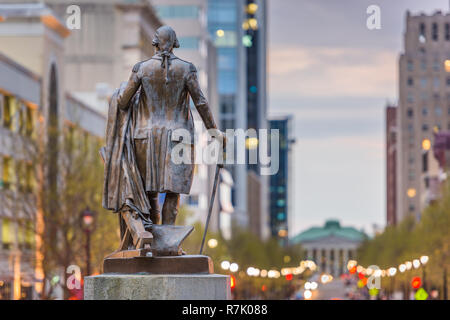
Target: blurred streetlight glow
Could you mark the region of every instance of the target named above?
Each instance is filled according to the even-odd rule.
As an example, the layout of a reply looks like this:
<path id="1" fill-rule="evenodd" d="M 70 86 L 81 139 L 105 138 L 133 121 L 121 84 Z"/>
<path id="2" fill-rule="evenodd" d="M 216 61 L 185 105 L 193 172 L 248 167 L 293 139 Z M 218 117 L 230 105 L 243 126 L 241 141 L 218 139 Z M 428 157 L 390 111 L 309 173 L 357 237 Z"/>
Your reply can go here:
<path id="1" fill-rule="evenodd" d="M 423 150 L 427 151 L 430 150 L 431 146 L 431 141 L 428 139 L 424 139 L 422 142 L 422 146 Z"/>
<path id="2" fill-rule="evenodd" d="M 421 256 L 420 259 L 420 263 L 421 261 L 422 265 L 424 265 L 428 262 L 429 258 L 428 256 Z"/>
<path id="3" fill-rule="evenodd" d="M 446 73 L 447 72 L 450 72 L 450 60 L 445 60 L 444 64 L 445 68 Z"/>
<path id="4" fill-rule="evenodd" d="M 406 271 L 406 269 L 407 269 L 405 264 L 401 264 L 400 266 L 399 264 L 399 271 L 402 273 Z"/>
<path id="5" fill-rule="evenodd" d="M 353 268 L 353 267 L 357 265 L 357 261 L 353 260 L 349 260 L 347 264 L 348 271 L 349 270 Z"/>
<path id="6" fill-rule="evenodd" d="M 257 19 L 253 18 L 249 18 L 251 19 L 248 19 L 248 23 L 251 29 L 253 30 L 257 30 L 258 28 L 258 23 Z"/>
<path id="7" fill-rule="evenodd" d="M 246 139 L 246 148 L 250 150 L 255 149 L 257 148 L 258 144 L 259 143 L 258 138 L 254 137 L 250 137 Z"/>
<path id="8" fill-rule="evenodd" d="M 309 290 L 305 290 L 304 292 L 304 296 L 305 300 L 307 300 L 311 299 L 312 295 L 312 292 Z"/>
<path id="9" fill-rule="evenodd" d="M 314 281 L 312 281 L 310 286 L 311 290 L 316 290 L 318 287 L 318 283 Z"/>
<path id="10" fill-rule="evenodd" d="M 406 268 L 407 270 L 411 270 L 412 266 L 412 262 L 408 261 L 405 262 Z"/>
<path id="11" fill-rule="evenodd" d="M 267 270 L 263 269 L 260 273 L 261 277 L 267 277 L 268 273 Z"/>
<path id="12" fill-rule="evenodd" d="M 229 266 L 229 270 L 232 272 L 234 272 L 238 271 L 238 267 L 239 268 L 237 263 L 231 263 L 230 268 Z"/>
<path id="13" fill-rule="evenodd" d="M 219 37 L 223 37 L 225 34 L 224 30 L 220 29 L 216 31 L 216 35 Z"/>
<path id="14" fill-rule="evenodd" d="M 388 271 L 390 276 L 394 276 L 396 274 L 397 270 L 395 267 L 390 267 Z"/>
<path id="15" fill-rule="evenodd" d="M 230 262 L 228 261 L 222 261 L 221 266 L 222 269 L 224 270 L 228 270 L 230 267 Z"/>
<path id="16" fill-rule="evenodd" d="M 247 8 L 247 12 L 250 14 L 254 15 L 258 9 L 258 5 L 255 3 L 251 3 L 249 4 L 248 4 Z"/>
<path id="17" fill-rule="evenodd" d="M 213 248 L 217 247 L 218 243 L 219 242 L 215 239 L 209 239 L 207 244 L 209 244 L 207 245 L 211 248 Z"/>
<path id="18" fill-rule="evenodd" d="M 416 189 L 412 188 L 410 188 L 407 190 L 407 194 L 409 198 L 412 198 L 416 196 Z"/>
<path id="19" fill-rule="evenodd" d="M 304 285 L 304 289 L 306 290 L 310 290 L 311 288 L 311 284 L 308 280 Z"/>
<path id="20" fill-rule="evenodd" d="M 418 259 L 414 259 L 412 263 L 414 268 L 416 269 L 420 267 L 420 261 Z"/>

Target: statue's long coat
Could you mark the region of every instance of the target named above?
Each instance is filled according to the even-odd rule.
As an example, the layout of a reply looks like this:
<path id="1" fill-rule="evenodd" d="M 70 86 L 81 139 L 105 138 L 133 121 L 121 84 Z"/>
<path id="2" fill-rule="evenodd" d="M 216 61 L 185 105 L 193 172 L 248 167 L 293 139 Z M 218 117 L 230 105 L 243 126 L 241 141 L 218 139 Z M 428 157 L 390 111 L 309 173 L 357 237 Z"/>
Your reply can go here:
<path id="1" fill-rule="evenodd" d="M 192 184 L 194 161 L 194 126 L 189 97 L 191 97 L 207 129 L 216 128 L 209 106 L 200 88 L 195 67 L 190 63 L 182 60 L 171 54 L 166 60 L 159 53 L 146 61 L 136 64 L 128 83 L 115 92 L 111 100 L 108 119 L 105 176 L 104 207 L 117 211 L 126 199 L 132 199 L 134 203 L 142 212 L 147 213 L 150 206 L 144 192 L 168 192 L 188 194 Z M 183 150 L 188 150 L 190 154 L 185 156 L 191 160 L 177 165 L 172 159 L 172 150 L 180 143 L 184 144 Z M 184 129 L 182 140 L 177 129 Z M 121 184 L 125 187 L 122 192 Z"/>
<path id="2" fill-rule="evenodd" d="M 118 108 L 118 95 L 125 89 L 127 83 L 123 83 L 120 88 L 115 91 L 110 100 L 106 133 L 106 145 L 101 152 L 105 162 L 104 173 L 103 202 L 103 207 L 116 212 L 120 211 L 127 201 L 129 200 L 144 213 L 149 213 L 150 205 L 146 195 L 142 179 L 138 170 L 134 150 L 133 136 L 135 123 L 133 113 L 137 108 L 137 104 L 140 93 L 138 92 L 134 98 L 128 103 L 132 106 L 125 111 Z"/>
<path id="3" fill-rule="evenodd" d="M 135 66 L 125 89 L 119 93 L 118 104 L 120 108 L 126 110 L 130 106 L 129 102 L 139 88 L 140 92 L 136 113 L 134 112 L 135 127 L 133 136 L 138 166 L 145 185 L 145 190 L 149 192 L 168 192 L 189 194 L 192 182 L 194 163 L 194 127 L 193 118 L 190 107 L 190 97 L 191 97 L 207 129 L 216 127 L 206 99 L 201 91 L 197 76 L 196 68 L 190 63 L 180 59 L 171 53 L 163 60 L 162 54 L 157 54 L 150 59 L 140 63 Z M 177 162 L 172 156 L 172 151 L 175 147 L 177 151 L 183 149 L 185 162 L 181 163 Z"/>

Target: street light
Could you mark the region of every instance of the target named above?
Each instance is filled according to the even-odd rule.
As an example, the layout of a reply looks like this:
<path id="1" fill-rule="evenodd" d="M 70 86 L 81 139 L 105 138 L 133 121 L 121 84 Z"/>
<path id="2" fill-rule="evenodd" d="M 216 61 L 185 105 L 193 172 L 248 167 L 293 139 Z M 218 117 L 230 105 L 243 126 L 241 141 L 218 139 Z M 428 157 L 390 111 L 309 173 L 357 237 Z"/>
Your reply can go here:
<path id="1" fill-rule="evenodd" d="M 81 214 L 81 222 L 83 231 L 86 233 L 86 244 L 85 248 L 86 252 L 86 274 L 89 275 L 91 274 L 90 257 L 90 250 L 91 242 L 90 240 L 91 234 L 94 228 L 94 212 L 90 211 L 87 207 Z"/>
<path id="2" fill-rule="evenodd" d="M 421 256 L 420 259 L 420 263 L 421 261 L 422 265 L 424 265 L 428 262 L 429 258 L 428 256 Z"/>
<path id="3" fill-rule="evenodd" d="M 420 257 L 420 261 L 423 266 L 422 270 L 422 274 L 423 284 L 424 290 L 427 290 L 426 275 L 426 270 L 425 266 L 427 263 L 429 259 L 429 257 L 424 255 Z"/>
<path id="4" fill-rule="evenodd" d="M 239 268 L 237 263 L 231 263 L 230 268 L 229 266 L 229 270 L 232 272 L 234 272 L 238 271 L 238 267 Z"/>
<path id="5" fill-rule="evenodd" d="M 221 266 L 222 269 L 224 270 L 228 270 L 230 267 L 230 262 L 228 261 L 222 261 Z"/>

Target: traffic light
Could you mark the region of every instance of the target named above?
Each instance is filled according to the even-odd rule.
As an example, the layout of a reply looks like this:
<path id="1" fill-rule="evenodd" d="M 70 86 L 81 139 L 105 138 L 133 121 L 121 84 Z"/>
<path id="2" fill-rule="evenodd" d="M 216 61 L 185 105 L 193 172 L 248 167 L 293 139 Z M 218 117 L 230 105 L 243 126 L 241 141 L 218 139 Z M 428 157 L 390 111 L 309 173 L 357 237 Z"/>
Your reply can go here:
<path id="1" fill-rule="evenodd" d="M 417 289 L 421 287 L 422 281 L 421 283 L 421 278 L 419 277 L 413 277 L 411 284 L 414 289 Z"/>
<path id="2" fill-rule="evenodd" d="M 235 288 L 236 283 L 236 279 L 234 275 L 231 275 L 230 278 L 230 286 L 232 290 Z"/>

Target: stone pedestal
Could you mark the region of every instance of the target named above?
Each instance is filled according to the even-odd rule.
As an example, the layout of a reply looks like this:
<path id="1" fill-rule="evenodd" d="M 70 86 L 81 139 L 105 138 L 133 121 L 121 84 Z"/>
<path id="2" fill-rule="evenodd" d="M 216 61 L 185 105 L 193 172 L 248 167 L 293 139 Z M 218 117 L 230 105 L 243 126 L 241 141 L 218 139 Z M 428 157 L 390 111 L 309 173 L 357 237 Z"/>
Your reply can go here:
<path id="1" fill-rule="evenodd" d="M 213 274 L 107 274 L 88 277 L 84 278 L 84 296 L 85 300 L 225 300 L 230 299 L 230 280 L 229 276 Z"/>

